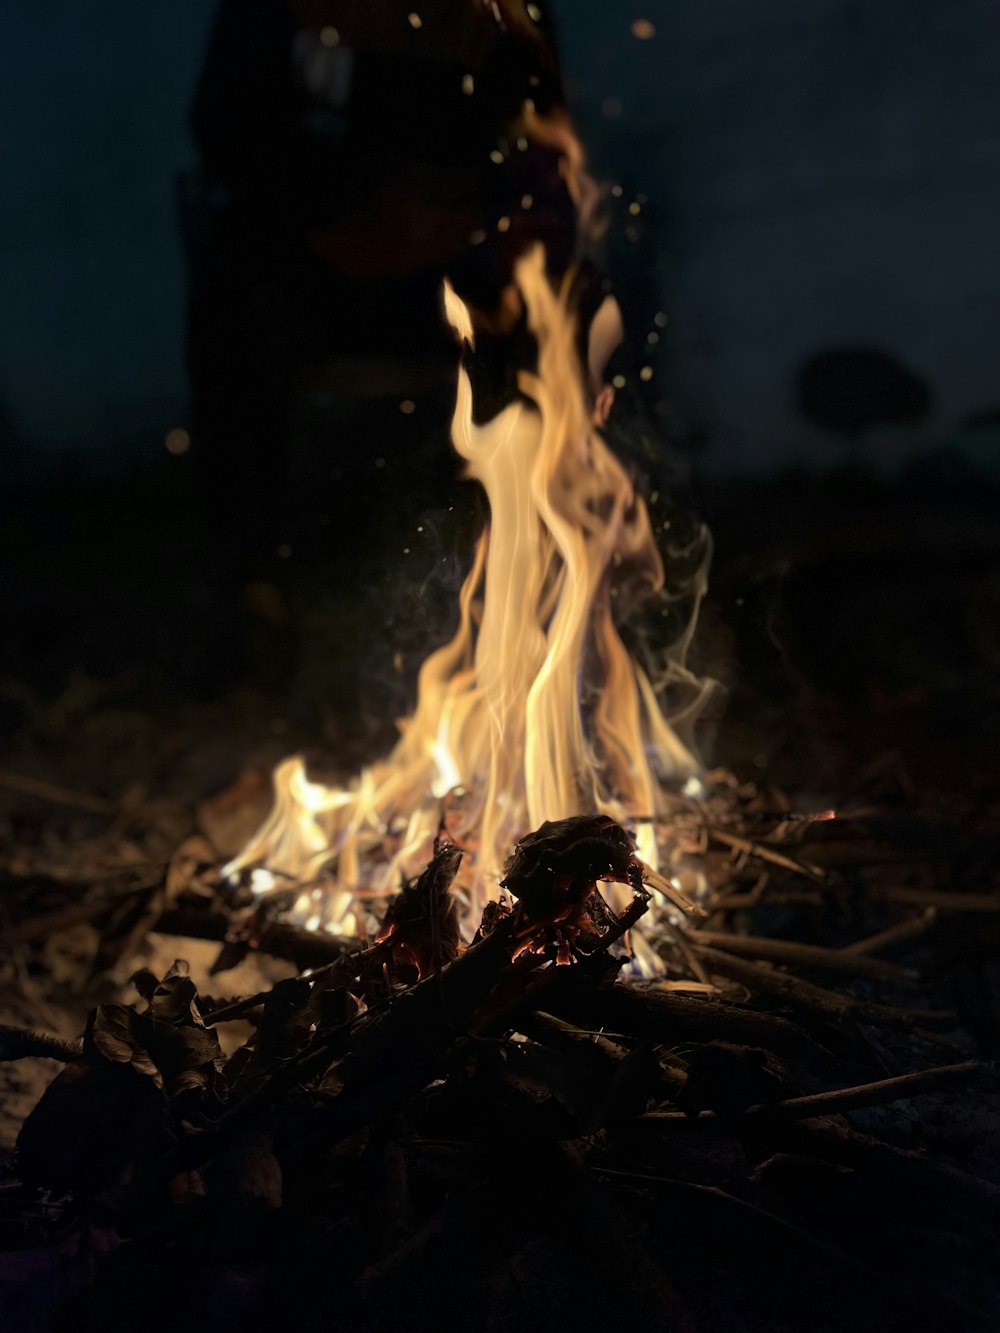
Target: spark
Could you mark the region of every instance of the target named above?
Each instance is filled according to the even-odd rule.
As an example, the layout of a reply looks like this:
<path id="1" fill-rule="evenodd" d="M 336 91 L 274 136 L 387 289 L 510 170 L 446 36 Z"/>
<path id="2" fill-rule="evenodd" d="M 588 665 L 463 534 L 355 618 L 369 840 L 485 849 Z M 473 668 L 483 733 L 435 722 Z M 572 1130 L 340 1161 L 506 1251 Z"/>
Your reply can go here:
<path id="1" fill-rule="evenodd" d="M 634 38 L 645 41 L 652 39 L 656 34 L 656 29 L 654 24 L 647 19 L 637 19 L 632 23 L 630 31 Z"/>

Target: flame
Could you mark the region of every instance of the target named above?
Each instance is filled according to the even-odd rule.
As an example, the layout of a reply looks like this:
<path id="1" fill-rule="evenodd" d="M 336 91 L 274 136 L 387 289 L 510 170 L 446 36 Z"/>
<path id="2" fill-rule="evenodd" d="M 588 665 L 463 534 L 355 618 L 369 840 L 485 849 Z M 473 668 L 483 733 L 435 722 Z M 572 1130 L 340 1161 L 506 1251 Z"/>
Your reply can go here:
<path id="1" fill-rule="evenodd" d="M 474 425 L 469 374 L 460 370 L 452 436 L 468 474 L 486 490 L 491 514 L 459 596 L 459 625 L 452 639 L 429 655 L 419 673 L 416 706 L 392 752 L 342 788 L 311 781 L 300 757 L 284 761 L 274 773 L 276 800 L 267 821 L 226 871 L 254 870 L 252 885 L 265 891 L 289 882 L 302 889 L 303 919 L 346 934 L 357 930 L 360 891 L 366 898 L 396 892 L 401 875 L 416 873 L 427 860 L 443 813 L 452 839 L 469 850 L 458 885 L 473 929 L 516 839 L 545 820 L 596 811 L 626 822 L 639 817 L 638 853 L 654 871 L 661 859 L 653 821 L 668 809 L 668 788 L 697 789 L 698 758 L 664 716 L 654 684 L 625 648 L 614 613 L 619 594 L 656 593 L 664 584 L 664 571 L 645 504 L 591 420 L 566 290 L 554 291 L 538 248 L 520 260 L 514 277 L 539 347 L 538 374 L 522 374 L 520 387 L 534 406 L 515 402 L 485 426 Z M 682 665 L 693 625 L 680 644 L 668 674 L 695 687 L 692 716 L 706 693 Z M 458 336 L 472 341 L 469 311 L 449 287 L 445 307 Z M 324 885 L 320 913 L 311 885 Z M 694 593 L 696 603 L 705 589 L 702 569 Z"/>
<path id="2" fill-rule="evenodd" d="M 537 373 L 519 376 L 527 402 L 513 403 L 485 426 L 474 424 L 471 382 L 461 368 L 451 437 L 467 471 L 485 489 L 491 513 L 459 595 L 458 626 L 451 640 L 426 657 L 418 675 L 416 705 L 391 753 L 342 788 L 311 781 L 301 758 L 289 758 L 274 771 L 275 801 L 268 819 L 225 872 L 248 872 L 255 894 L 293 885 L 299 893 L 292 912 L 302 923 L 349 935 L 368 927 L 366 902 L 398 891 L 401 877 L 418 873 L 428 861 L 440 824 L 466 853 L 454 890 L 464 902 L 467 934 L 474 930 L 516 840 L 545 821 L 595 811 L 636 827 L 637 851 L 654 886 L 675 899 L 681 885 L 663 861 L 680 862 L 681 851 L 664 833 L 671 810 L 700 789 L 700 762 L 680 732 L 691 727 L 712 684 L 693 677 L 684 665 L 706 579 L 709 544 L 687 594 L 693 609 L 685 632 L 653 679 L 628 653 L 619 631 L 620 611 L 664 588 L 664 569 L 645 504 L 594 423 L 601 364 L 620 335 L 620 310 L 608 300 L 591 330 L 590 365 L 580 364 L 568 278 L 557 290 L 538 246 L 520 258 L 504 302 L 516 316 L 522 303 L 538 346 Z M 576 206 L 580 238 L 597 232 L 597 189 L 586 170 L 582 149 L 564 112 L 541 115 L 526 101 L 518 128 L 559 152 L 565 185 Z M 473 315 L 446 282 L 444 311 L 460 342 L 475 346 Z M 666 687 L 680 682 L 690 698 L 683 714 L 668 721 L 660 704 Z"/>

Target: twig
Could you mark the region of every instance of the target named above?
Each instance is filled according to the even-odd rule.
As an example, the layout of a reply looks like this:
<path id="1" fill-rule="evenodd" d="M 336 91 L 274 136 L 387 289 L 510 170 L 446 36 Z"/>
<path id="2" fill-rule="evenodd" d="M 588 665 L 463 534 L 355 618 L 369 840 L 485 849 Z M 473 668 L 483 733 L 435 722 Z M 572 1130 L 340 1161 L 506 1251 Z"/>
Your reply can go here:
<path id="1" fill-rule="evenodd" d="M 321 932 L 313 932 L 282 922 L 273 922 L 263 933 L 251 951 L 263 953 L 294 963 L 300 970 L 322 967 L 336 962 L 357 946 L 357 941 Z M 221 943 L 225 942 L 232 927 L 228 914 L 197 908 L 169 908 L 148 926 L 151 932 L 215 941 Z"/>
<path id="2" fill-rule="evenodd" d="M 937 918 L 937 907 L 930 906 L 918 916 L 910 918 L 845 947 L 841 952 L 855 957 L 879 952 L 890 945 L 917 937 L 928 929 Z"/>
<path id="3" fill-rule="evenodd" d="M 710 1042 L 721 1039 L 743 1045 L 764 1047 L 780 1055 L 813 1058 L 829 1067 L 833 1061 L 829 1052 L 793 1022 L 778 1015 L 755 1011 L 725 1000 L 697 999 L 638 986 L 615 984 L 591 990 L 580 989 L 570 969 L 561 969 L 563 975 L 545 998 L 546 1009 L 581 1026 L 600 1027 L 670 1045 Z"/>
<path id="4" fill-rule="evenodd" d="M 130 896 L 147 892 L 162 881 L 162 868 L 153 876 L 146 876 L 137 883 L 117 892 L 76 902 L 41 916 L 29 918 L 10 928 L 9 937 L 13 942 L 24 943 L 46 938 L 54 932 L 82 922 L 95 920 L 115 910 Z M 91 886 L 80 884 L 79 893 L 85 893 Z M 66 888 L 71 890 L 74 886 L 66 883 Z"/>
<path id="5" fill-rule="evenodd" d="M 736 851 L 765 860 L 818 882 L 823 882 L 826 877 L 822 868 L 786 855 L 766 844 L 743 837 L 715 827 L 710 827 L 707 832 L 713 840 L 720 842 Z"/>
<path id="6" fill-rule="evenodd" d="M 697 930 L 688 932 L 688 938 L 693 944 L 715 947 L 740 956 L 771 961 L 814 970 L 820 970 L 891 981 L 908 980 L 913 978 L 913 972 L 883 960 L 868 957 L 864 954 L 850 955 L 843 951 L 778 939 Z"/>
<path id="7" fill-rule="evenodd" d="M 961 1062 L 845 1088 L 792 1098 L 749 1108 L 745 1115 L 756 1117 L 784 1116 L 795 1119 L 834 1114 L 855 1109 L 885 1104 L 930 1092 L 947 1085 L 962 1082 L 986 1068 L 980 1061 L 967 1060 Z"/>
<path id="8" fill-rule="evenodd" d="M 689 968 L 693 973 L 698 983 L 711 990 L 716 990 L 695 951 L 690 945 L 687 933 L 679 929 L 672 931 L 672 936 Z M 705 932 L 691 932 L 691 940 L 695 939 Z"/>
<path id="9" fill-rule="evenodd" d="M 222 1022 L 234 1021 L 242 1018 L 254 1009 L 263 1005 L 273 988 L 269 988 L 251 995 L 240 997 L 202 1013 L 202 1021 L 207 1026 Z M 304 971 L 301 979 L 313 982 L 328 974 L 341 965 L 344 954 L 333 961 L 320 967 Z"/>
<path id="10" fill-rule="evenodd" d="M 82 1039 L 66 1040 L 56 1035 L 30 1029 L 24 1029 L 0 1024 L 0 1061 L 12 1061 L 33 1057 L 52 1058 L 67 1063 L 79 1057 L 83 1049 Z"/>
<path id="11" fill-rule="evenodd" d="M 84 793 L 79 793 L 55 784 L 12 771 L 0 769 L 0 787 L 38 798 L 53 804 L 57 804 L 99 815 L 116 815 L 120 808 L 118 803 Z"/>
<path id="12" fill-rule="evenodd" d="M 885 1173 L 895 1185 L 909 1188 L 924 1199 L 933 1188 L 953 1198 L 957 1195 L 969 1203 L 989 1211 L 993 1217 L 1000 1219 L 1000 1186 L 913 1150 L 903 1149 L 829 1121 L 807 1120 L 797 1122 L 773 1121 L 773 1127 L 786 1147 L 862 1170 L 878 1169 Z M 762 1119 L 754 1122 L 755 1132 L 769 1133 L 772 1122 Z"/>
<path id="13" fill-rule="evenodd" d="M 803 1010 L 828 1018 L 844 1019 L 910 1031 L 917 1025 L 935 1025 L 953 1021 L 955 1016 L 951 1011 L 931 1011 L 903 1009 L 861 1000 L 825 989 L 764 964 L 754 963 L 713 948 L 701 947 L 701 953 L 710 970 L 743 984 L 751 990 L 773 995 Z"/>
<path id="14" fill-rule="evenodd" d="M 708 905 L 711 911 L 724 911 L 747 910 L 757 906 L 764 900 L 770 905 L 786 905 L 796 903 L 820 904 L 822 900 L 818 890 L 800 889 L 782 889 L 767 892 L 766 896 L 754 889 L 745 893 L 726 893 L 710 901 Z"/>

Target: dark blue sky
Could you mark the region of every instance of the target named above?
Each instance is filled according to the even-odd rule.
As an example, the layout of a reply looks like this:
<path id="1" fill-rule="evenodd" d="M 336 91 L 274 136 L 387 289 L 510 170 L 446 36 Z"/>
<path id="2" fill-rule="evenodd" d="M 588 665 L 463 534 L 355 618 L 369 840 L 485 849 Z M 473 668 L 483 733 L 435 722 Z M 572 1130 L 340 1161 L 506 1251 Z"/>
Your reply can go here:
<path id="1" fill-rule="evenodd" d="M 119 0 L 7 0 L 0 9 L 0 403 L 31 440 L 57 447 L 80 441 L 93 446 L 105 431 L 109 449 L 124 448 L 131 435 L 162 437 L 164 423 L 183 409 L 181 359 L 183 268 L 176 231 L 175 176 L 191 160 L 185 116 L 214 8 L 209 0 L 174 0 L 170 5 L 124 4 Z"/>
<path id="2" fill-rule="evenodd" d="M 670 319 L 658 368 L 683 425 L 708 429 L 719 467 L 791 458 L 805 446 L 787 407 L 790 375 L 801 358 L 832 343 L 869 342 L 887 348 L 932 385 L 939 408 L 931 430 L 948 432 L 964 414 L 1000 403 L 1000 265 L 995 235 L 1000 229 L 1000 14 L 994 0 L 776 0 L 759 7 L 737 0 L 656 0 L 624 6 L 604 0 L 557 0 L 564 65 L 585 135 L 602 172 L 649 196 L 660 251 L 649 279 Z M 0 18 L 0 409 L 22 438 L 51 453 L 72 446 L 125 461 L 149 455 L 186 412 L 181 353 L 184 274 L 176 226 L 175 176 L 193 161 L 185 116 L 215 6 L 208 0 L 176 0 L 168 7 L 109 0 L 5 0 Z M 655 23 L 655 39 L 636 42 L 628 28 L 637 16 Z"/>

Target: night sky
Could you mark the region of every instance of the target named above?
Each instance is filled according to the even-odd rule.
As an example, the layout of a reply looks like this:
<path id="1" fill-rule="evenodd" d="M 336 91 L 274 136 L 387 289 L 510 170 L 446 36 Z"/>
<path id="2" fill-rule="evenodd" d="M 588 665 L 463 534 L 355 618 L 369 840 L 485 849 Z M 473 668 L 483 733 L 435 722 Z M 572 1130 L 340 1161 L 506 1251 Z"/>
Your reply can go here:
<path id="1" fill-rule="evenodd" d="M 832 345 L 875 345 L 928 385 L 935 407 L 919 431 L 862 443 L 892 460 L 962 431 L 965 418 L 1000 405 L 1000 171 L 1000 14 L 993 0 L 776 0 L 752 8 L 740 0 L 655 0 L 625 7 L 602 0 L 562 0 L 556 7 L 564 68 L 581 130 L 600 176 L 646 198 L 646 249 L 637 250 L 637 283 L 652 284 L 669 321 L 654 358 L 669 434 L 701 440 L 707 468 L 752 469 L 798 461 L 837 462 L 848 446 L 805 429 L 789 407 L 790 381 L 801 360 Z M 70 450 L 88 465 L 130 467 L 162 451 L 165 431 L 185 423 L 186 397 L 182 359 L 184 264 L 177 229 L 176 181 L 195 161 L 185 118 L 213 16 L 210 0 L 179 0 L 167 7 L 100 0 L 8 0 L 0 9 L 0 428 L 4 457 L 30 472 Z M 629 32 L 635 18 L 649 19 L 656 36 L 641 42 Z"/>

